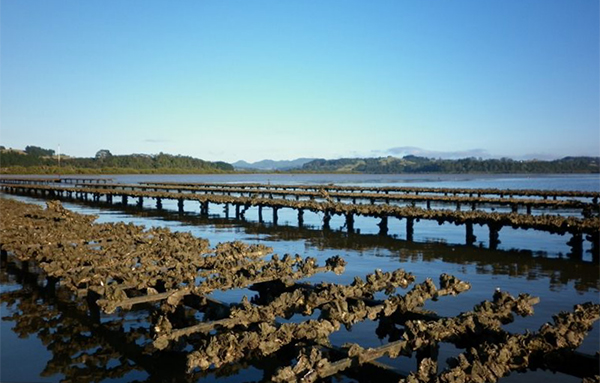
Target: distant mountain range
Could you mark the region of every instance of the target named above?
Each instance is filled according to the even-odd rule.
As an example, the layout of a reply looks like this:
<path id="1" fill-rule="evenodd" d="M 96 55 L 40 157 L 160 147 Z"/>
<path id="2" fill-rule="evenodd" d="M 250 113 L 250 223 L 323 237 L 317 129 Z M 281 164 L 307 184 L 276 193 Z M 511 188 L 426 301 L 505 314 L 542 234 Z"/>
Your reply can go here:
<path id="1" fill-rule="evenodd" d="M 300 158 L 293 160 L 283 160 L 279 161 L 273 160 L 268 159 L 251 163 L 242 160 L 232 163 L 235 169 L 260 170 L 285 170 L 296 169 L 300 168 L 305 164 L 315 160 L 315 158 Z"/>

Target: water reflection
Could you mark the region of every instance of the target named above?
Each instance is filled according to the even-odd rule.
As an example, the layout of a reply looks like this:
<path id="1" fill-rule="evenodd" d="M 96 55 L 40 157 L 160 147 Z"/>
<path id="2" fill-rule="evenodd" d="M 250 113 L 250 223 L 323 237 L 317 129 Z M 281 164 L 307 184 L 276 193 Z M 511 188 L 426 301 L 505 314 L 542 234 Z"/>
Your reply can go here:
<path id="1" fill-rule="evenodd" d="M 9 310 L 3 311 L 4 323 L 14 323 L 14 331 L 19 337 L 36 336 L 50 353 L 41 376 L 67 381 L 87 382 L 108 380 L 130 382 L 262 381 L 268 381 L 275 367 L 283 363 L 275 357 L 229 365 L 216 371 L 190 374 L 185 373 L 185 353 L 170 353 L 150 354 L 147 348 L 149 342 L 148 311 L 130 312 L 125 316 L 103 317 L 102 326 L 87 314 L 85 308 L 74 303 L 70 296 L 59 288 L 54 291 L 49 284 L 41 288 L 35 275 L 21 273 L 10 264 L 0 274 L 0 281 L 3 286 L 18 283 L 23 285 L 1 295 L 0 300 Z M 235 236 L 257 237 L 262 241 L 300 243 L 308 249 L 327 251 L 353 252 L 364 257 L 371 269 L 381 265 L 376 261 L 393 259 L 394 269 L 401 263 L 419 264 L 438 263 L 468 266 L 480 275 L 518 276 L 527 281 L 548 279 L 551 292 L 571 287 L 581 293 L 600 290 L 597 269 L 588 262 L 546 257 L 547 254 L 528 251 L 489 250 L 470 246 L 447 245 L 442 243 L 414 243 L 377 235 L 352 235 L 336 230 L 324 231 L 316 227 L 277 226 L 216 217 L 203 217 L 195 213 L 179 213 L 171 211 L 107 205 L 73 204 L 82 208 L 82 212 L 90 212 L 90 206 L 101 207 L 104 220 L 121 219 L 123 211 L 139 223 L 156 225 L 159 220 L 180 225 L 184 231 L 196 226 L 202 234 L 217 231 L 232 231 Z M 375 330 L 380 337 L 398 337 L 383 322 Z M 449 304 L 467 310 L 472 306 L 463 302 Z M 540 323 L 526 322 L 526 328 L 537 329 Z M 362 333 L 367 337 L 376 338 L 372 333 Z M 551 307 L 551 313 L 557 312 L 556 307 Z"/>
<path id="2" fill-rule="evenodd" d="M 319 227 L 313 227 L 306 225 L 302 227 L 274 225 L 214 216 L 207 217 L 194 213 L 179 213 L 167 210 L 142 209 L 99 203 L 103 209 L 126 214 L 141 218 L 174 222 L 192 226 L 211 226 L 218 230 L 224 230 L 239 226 L 247 235 L 260 237 L 264 241 L 303 241 L 307 249 L 325 250 L 352 251 L 371 256 L 396 258 L 401 262 L 410 263 L 439 261 L 459 265 L 468 265 L 475 266 L 476 273 L 486 275 L 500 275 L 514 277 L 524 277 L 528 280 L 548 279 L 550 291 L 559 291 L 566 286 L 572 284 L 574 289 L 579 292 L 600 291 L 600 282 L 596 267 L 590 267 L 593 263 L 567 257 L 550 257 L 546 252 L 526 250 L 493 250 L 481 247 L 461 245 L 450 245 L 437 241 L 425 243 L 404 241 L 387 236 L 364 234 L 349 234 L 344 231 L 334 230 L 323 230 Z"/>
<path id="3" fill-rule="evenodd" d="M 12 330 L 20 338 L 37 337 L 51 354 L 39 376 L 67 382 L 99 382 L 104 380 L 130 382 L 155 382 L 242 381 L 269 381 L 262 376 L 270 376 L 281 362 L 268 357 L 260 361 L 245 361 L 225 366 L 215 371 L 186 373 L 186 352 L 150 352 L 149 345 L 151 341 L 147 311 L 132 311 L 119 315 L 103 316 L 101 323 L 88 314 L 87 307 L 74 301 L 66 289 L 40 284 L 37 275 L 23 272 L 11 261 L 3 264 L 0 276 L 3 285 L 20 284 L 9 291 L 0 294 L 0 302 L 4 305 L 2 322 L 13 324 Z M 40 354 L 38 350 L 31 350 L 32 355 Z"/>

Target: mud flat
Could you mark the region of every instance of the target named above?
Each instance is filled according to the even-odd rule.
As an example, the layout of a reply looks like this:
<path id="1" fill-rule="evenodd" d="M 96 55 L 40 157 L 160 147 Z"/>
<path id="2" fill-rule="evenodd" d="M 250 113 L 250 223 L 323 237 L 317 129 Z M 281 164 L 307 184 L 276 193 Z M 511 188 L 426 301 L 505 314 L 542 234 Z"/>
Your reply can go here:
<path id="1" fill-rule="evenodd" d="M 519 316 L 531 316 L 538 298 L 525 294 L 514 296 L 498 290 L 490 298 L 456 316 L 444 317 L 423 308 L 427 301 L 451 298 L 471 289 L 470 283 L 446 274 L 440 275 L 437 284 L 429 279 L 417 284 L 413 273 L 400 269 L 389 272 L 375 271 L 348 284 L 302 282 L 302 278 L 322 272 L 343 273 L 346 261 L 333 256 L 319 266 L 314 259 L 293 255 L 276 256 L 266 247 L 235 242 L 220 244 L 213 248 L 205 241 L 189 234 L 128 224 L 97 224 L 93 216 L 75 214 L 53 200 L 46 208 L 0 199 L 2 268 L 29 281 L 35 294 L 51 296 L 54 306 L 65 312 L 71 330 L 84 327 L 96 335 L 87 340 L 93 344 L 109 344 L 151 375 L 170 379 L 157 371 L 158 366 L 170 366 L 171 381 L 196 381 L 205 374 L 230 374 L 249 364 L 264 370 L 264 381 L 320 381 L 338 373 L 364 381 L 449 382 L 495 381 L 514 371 L 545 369 L 566 373 L 587 380 L 598 379 L 598 356 L 581 354 L 575 351 L 600 315 L 600 304 L 580 302 L 569 312 L 556 313 L 553 324 L 544 324 L 535 332 L 514 335 L 501 327 Z M 357 342 L 340 347 L 331 346 L 330 336 L 343 327 L 350 328 L 368 320 L 378 324 L 377 333 L 389 341 L 378 348 L 366 348 Z M 21 314 L 15 314 L 23 331 L 43 331 L 56 317 L 41 304 L 21 305 Z M 251 300 L 243 299 L 233 305 L 224 304 L 208 296 L 211 291 L 235 289 L 248 286 L 259 294 Z M 399 372 L 376 361 L 383 356 L 398 358 L 415 356 L 418 362 L 415 371 Z M 437 351 L 441 343 L 449 343 L 464 351 L 444 369 L 438 371 Z M 131 313 L 148 313 L 141 319 L 149 324 L 137 331 L 106 320 Z M 76 358 L 89 358 L 87 365 L 97 366 L 105 356 L 97 351 L 91 355 L 76 354 Z M 46 331 L 43 336 L 58 347 L 58 338 L 66 334 Z M 17 305 L 22 298 L 10 293 L 2 294 L 2 301 Z M 112 371 L 113 378 L 128 372 L 128 364 Z M 62 373 L 75 378 L 77 372 L 65 368 Z M 69 309 L 62 302 L 76 302 L 77 309 Z M 35 315 L 48 319 L 39 323 Z M 62 368 L 57 357 L 56 369 Z"/>

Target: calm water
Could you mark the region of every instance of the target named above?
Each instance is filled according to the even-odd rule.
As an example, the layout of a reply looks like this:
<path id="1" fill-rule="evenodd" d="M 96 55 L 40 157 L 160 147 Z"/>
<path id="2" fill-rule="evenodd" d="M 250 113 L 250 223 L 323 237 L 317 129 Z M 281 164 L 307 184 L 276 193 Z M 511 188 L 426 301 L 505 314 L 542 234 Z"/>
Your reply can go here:
<path id="1" fill-rule="evenodd" d="M 168 227 L 175 231 L 187 231 L 209 240 L 213 246 L 220 242 L 239 240 L 271 246 L 278 255 L 288 253 L 316 257 L 322 264 L 329 256 L 340 255 L 348 261 L 346 272 L 341 275 L 321 274 L 308 279 L 312 282 L 326 281 L 349 284 L 355 276 L 363 276 L 377 269 L 388 271 L 403 267 L 417 276 L 417 284 L 430 277 L 437 283 L 440 273 L 450 273 L 471 283 L 473 289 L 456 297 L 443 298 L 426 306 L 442 315 L 456 315 L 491 297 L 496 287 L 514 294 L 527 293 L 542 298 L 533 317 L 517 319 L 505 329 L 514 332 L 536 330 L 561 310 L 571 310 L 574 304 L 588 301 L 599 302 L 600 282 L 599 269 L 587 253 L 582 260 L 568 260 L 567 237 L 531 231 L 502 229 L 500 247 L 497 251 L 487 250 L 487 228 L 474 227 L 478 240 L 475 247 L 464 246 L 464 228 L 421 221 L 415 224 L 415 242 L 406 242 L 403 223 L 390 221 L 390 237 L 377 236 L 376 220 L 366 218 L 357 218 L 356 227 L 362 234 L 348 235 L 342 228 L 344 221 L 338 216 L 331 220 L 331 232 L 320 231 L 321 216 L 305 212 L 305 226 L 298 229 L 295 212 L 280 210 L 278 227 L 269 224 L 268 208 L 265 213 L 266 224 L 258 224 L 257 210 L 248 210 L 245 222 L 225 218 L 221 207 L 211 206 L 211 218 L 199 217 L 197 204 L 186 203 L 184 216 L 177 215 L 175 202 L 165 202 L 163 211 L 155 211 L 149 200 L 142 213 L 133 208 L 95 206 L 65 201 L 65 206 L 83 214 L 99 214 L 99 222 L 123 221 L 150 226 Z M 119 330 L 120 326 L 132 333 L 143 333 L 148 326 L 145 320 L 148 312 L 138 311 L 103 318 L 106 326 L 96 327 L 65 302 L 48 297 L 34 284 L 23 281 L 6 270 L 1 271 L 2 304 L 0 381 L 7 382 L 101 381 L 106 382 L 161 381 L 170 375 L 175 382 L 185 377 L 135 350 L 144 340 L 127 339 Z M 131 183 L 143 181 L 202 182 L 261 182 L 298 184 L 311 183 L 330 183 L 354 185 L 543 189 L 600 191 L 599 176 L 484 176 L 442 175 L 438 176 L 354 175 L 269 175 L 178 175 L 112 176 L 116 182 Z M 352 331 L 342 330 L 330 336 L 335 345 L 356 341 L 363 346 L 377 346 L 386 342 L 375 335 L 376 323 L 366 322 L 355 326 Z M 188 377 L 186 381 L 212 381 L 227 382 L 260 381 L 264 373 L 258 366 L 239 366 L 224 377 L 223 371 Z M 507 376 L 501 382 L 579 382 L 578 378 L 542 371 Z M 242 289 L 216 293 L 213 297 L 228 302 L 238 302 L 244 295 L 253 296 L 255 292 Z M 589 354 L 599 350 L 600 333 L 596 325 L 580 349 Z M 385 361 L 405 371 L 414 370 L 416 363 L 414 357 Z M 440 369 L 444 368 L 444 359 L 462 352 L 449 344 L 443 344 L 440 350 Z M 10 196 L 39 204 L 42 200 Z"/>

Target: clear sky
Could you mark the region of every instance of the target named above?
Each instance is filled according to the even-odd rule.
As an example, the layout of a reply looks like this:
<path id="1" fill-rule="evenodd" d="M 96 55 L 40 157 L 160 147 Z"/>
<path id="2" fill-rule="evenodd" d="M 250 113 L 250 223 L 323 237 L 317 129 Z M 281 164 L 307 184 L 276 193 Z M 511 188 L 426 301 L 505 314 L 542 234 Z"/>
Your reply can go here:
<path id="1" fill-rule="evenodd" d="M 78 156 L 93 156 L 101 148 L 117 154 L 166 152 L 223 161 L 325 157 L 400 155 L 413 152 L 438 156 L 469 155 L 554 158 L 569 155 L 600 155 L 599 0 L 352 1 L 348 0 L 245 1 L 51 0 L 0 0 L 0 144 L 18 149 L 33 144 Z"/>

